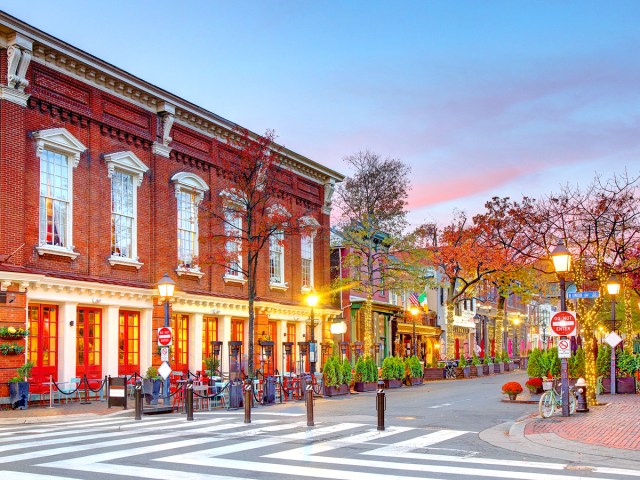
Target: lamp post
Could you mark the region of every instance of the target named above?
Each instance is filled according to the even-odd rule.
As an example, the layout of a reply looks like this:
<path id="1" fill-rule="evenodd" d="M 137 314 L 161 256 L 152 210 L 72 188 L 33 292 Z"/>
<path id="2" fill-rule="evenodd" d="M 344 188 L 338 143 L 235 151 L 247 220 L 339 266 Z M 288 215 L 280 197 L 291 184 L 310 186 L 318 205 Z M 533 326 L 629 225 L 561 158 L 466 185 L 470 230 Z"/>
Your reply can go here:
<path id="1" fill-rule="evenodd" d="M 170 299 L 173 297 L 176 283 L 165 273 L 159 281 L 157 285 L 160 298 L 162 298 L 164 302 L 164 327 L 169 327 L 169 317 Z M 170 378 L 168 375 L 163 383 L 164 402 L 165 406 L 170 404 L 169 388 L 170 386 Z"/>
<path id="2" fill-rule="evenodd" d="M 616 311 L 615 313 L 616 303 L 615 298 L 618 293 L 619 295 L 620 287 L 620 283 L 615 275 L 612 275 L 607 284 L 607 290 L 611 298 L 611 311 L 612 333 L 616 333 Z M 611 394 L 616 394 L 616 353 L 615 351 L 617 343 L 611 347 L 611 371 L 610 375 L 611 379 Z"/>
<path id="3" fill-rule="evenodd" d="M 546 350 L 546 330 L 548 326 L 548 316 L 549 312 L 546 309 L 541 312 L 540 319 L 540 326 L 542 329 L 542 335 L 543 349 Z"/>
<path id="4" fill-rule="evenodd" d="M 554 265 L 555 270 L 560 281 L 560 293 L 561 311 L 566 311 L 566 284 L 565 282 L 566 276 L 571 269 L 571 254 L 561 240 L 550 254 Z M 570 415 L 569 406 L 568 364 L 567 359 L 562 357 L 561 362 L 561 377 L 562 399 L 562 416 L 566 417 Z M 561 339 L 567 339 L 564 335 Z"/>
<path id="5" fill-rule="evenodd" d="M 413 323 L 412 338 L 412 354 L 416 356 L 417 356 L 417 349 L 416 328 L 416 318 L 418 314 L 418 308 L 414 306 L 413 305 L 410 309 L 410 313 L 412 314 Z"/>
<path id="6" fill-rule="evenodd" d="M 314 308 L 318 302 L 318 295 L 313 292 L 308 295 L 306 299 L 307 303 L 311 309 L 310 314 L 310 329 L 309 348 L 309 352 L 310 374 L 314 376 L 316 369 L 316 354 L 314 334 L 315 327 Z"/>
<path id="7" fill-rule="evenodd" d="M 515 343 L 513 351 L 514 356 L 518 355 L 519 350 L 518 347 L 518 331 L 520 322 L 520 318 L 514 318 L 513 322 L 514 326 L 514 337 Z"/>

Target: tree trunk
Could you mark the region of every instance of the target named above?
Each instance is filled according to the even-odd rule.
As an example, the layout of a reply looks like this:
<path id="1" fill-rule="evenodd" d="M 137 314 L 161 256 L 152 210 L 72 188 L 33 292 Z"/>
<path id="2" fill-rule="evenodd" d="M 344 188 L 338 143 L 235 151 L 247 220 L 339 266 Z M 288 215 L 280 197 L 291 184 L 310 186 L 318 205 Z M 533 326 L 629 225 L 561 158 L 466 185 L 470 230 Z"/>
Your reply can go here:
<path id="1" fill-rule="evenodd" d="M 447 306 L 446 329 L 446 358 L 452 360 L 454 356 L 455 349 L 454 326 L 454 304 L 452 301 L 448 301 Z"/>
<path id="2" fill-rule="evenodd" d="M 371 288 L 367 287 L 366 300 L 364 307 L 364 340 L 363 338 L 364 346 L 364 356 L 371 355 L 373 348 L 373 343 L 372 334 L 373 330 L 372 311 L 372 299 Z"/>
<path id="3" fill-rule="evenodd" d="M 504 333 L 504 321 L 506 317 L 506 302 L 504 297 L 500 296 L 498 302 L 496 313 L 495 322 L 494 334 L 495 350 L 495 354 L 496 358 L 501 358 L 503 349 Z"/>

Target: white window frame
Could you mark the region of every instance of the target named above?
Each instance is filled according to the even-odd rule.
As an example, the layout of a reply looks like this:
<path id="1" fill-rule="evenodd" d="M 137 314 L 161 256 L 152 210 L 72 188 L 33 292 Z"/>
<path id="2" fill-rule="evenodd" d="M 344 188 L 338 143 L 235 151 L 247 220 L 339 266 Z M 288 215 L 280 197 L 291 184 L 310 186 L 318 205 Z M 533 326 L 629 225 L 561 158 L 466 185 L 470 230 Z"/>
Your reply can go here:
<path id="1" fill-rule="evenodd" d="M 288 289 L 288 284 L 285 280 L 285 257 L 284 236 L 284 232 L 280 231 L 277 231 L 272 233 L 269 239 L 269 285 L 272 290 L 284 290 Z M 274 275 L 272 265 L 276 260 L 280 263 L 275 267 L 279 272 L 275 272 L 277 276 Z"/>
<path id="2" fill-rule="evenodd" d="M 223 202 L 224 216 L 224 230 L 226 236 L 231 237 L 234 230 L 238 232 L 235 239 L 230 239 L 225 242 L 225 248 L 228 249 L 233 243 L 238 255 L 237 259 L 237 263 L 240 268 L 240 271 L 233 272 L 228 263 L 224 267 L 223 281 L 227 284 L 246 284 L 247 280 L 242 270 L 243 261 L 242 254 L 242 212 L 246 210 L 246 202 L 243 201 L 243 194 L 233 189 L 224 190 L 220 192 L 220 196 L 224 198 Z"/>
<path id="3" fill-rule="evenodd" d="M 66 157 L 67 161 L 67 214 L 64 234 L 65 238 L 65 246 L 51 245 L 41 241 L 44 233 L 40 231 L 43 212 L 39 212 L 38 221 L 38 245 L 36 249 L 39 255 L 52 255 L 68 257 L 74 260 L 80 254 L 74 251 L 73 236 L 73 169 L 78 167 L 81 154 L 86 150 L 85 146 L 63 127 L 32 132 L 32 137 L 36 142 L 36 155 L 42 161 L 46 151 Z M 42 179 L 38 180 L 41 184 Z"/>
<path id="4" fill-rule="evenodd" d="M 314 289 L 314 256 L 315 250 L 314 248 L 315 234 L 301 235 L 301 292 L 306 293 Z M 305 286 L 305 261 L 309 262 L 308 266 L 309 272 L 308 271 L 309 279 L 308 284 Z M 309 253 L 309 258 L 305 257 L 305 253 Z"/>
<path id="5" fill-rule="evenodd" d="M 137 222 L 138 218 L 137 211 L 137 189 L 142 184 L 143 176 L 149 169 L 132 151 L 123 151 L 104 155 L 108 170 L 108 177 L 112 179 L 116 171 L 132 176 L 133 186 L 133 196 L 132 203 L 133 219 L 131 245 L 131 251 L 129 257 L 114 255 L 112 252 L 108 260 L 112 266 L 117 265 L 132 266 L 139 269 L 144 265 L 139 260 L 137 253 Z M 112 223 L 114 214 L 113 209 L 113 200 L 112 200 L 111 217 Z M 113 179 L 112 182 L 112 190 L 111 194 L 113 199 Z"/>
<path id="6" fill-rule="evenodd" d="M 302 228 L 308 231 L 301 236 L 301 293 L 308 293 L 314 289 L 315 281 L 314 268 L 315 246 L 315 239 L 317 231 L 320 226 L 319 222 L 314 218 L 310 216 L 302 216 L 299 221 Z M 310 239 L 311 254 L 310 271 L 310 279 L 309 286 L 304 286 L 304 278 L 303 265 L 302 265 L 304 258 L 305 239 Z"/>
<path id="7" fill-rule="evenodd" d="M 196 216 L 194 224 L 195 230 L 195 239 L 192 257 L 197 257 L 199 252 L 199 217 L 197 214 L 197 210 L 204 197 L 204 193 L 210 189 L 205 181 L 198 176 L 188 172 L 181 172 L 174 175 L 171 179 L 175 187 L 175 195 L 178 202 L 182 193 L 192 195 L 195 201 L 193 206 Z M 179 277 L 185 275 L 201 278 L 204 274 L 201 270 L 199 265 L 191 263 L 187 264 L 180 258 L 178 249 L 177 254 L 178 265 L 175 271 Z M 178 207 L 176 210 L 176 245 L 178 245 L 178 234 L 180 227 L 180 221 Z"/>

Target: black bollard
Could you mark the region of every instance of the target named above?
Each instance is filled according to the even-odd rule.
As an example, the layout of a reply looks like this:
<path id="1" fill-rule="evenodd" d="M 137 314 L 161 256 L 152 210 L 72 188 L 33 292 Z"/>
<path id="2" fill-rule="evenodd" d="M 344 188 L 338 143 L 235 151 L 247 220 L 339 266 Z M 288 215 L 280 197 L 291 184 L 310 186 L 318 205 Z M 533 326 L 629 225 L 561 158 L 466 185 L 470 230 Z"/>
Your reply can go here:
<path id="1" fill-rule="evenodd" d="M 135 386 L 135 420 L 141 420 L 142 408 L 142 383 L 140 379 L 137 379 Z"/>
<path id="2" fill-rule="evenodd" d="M 83 376 L 84 386 L 84 401 L 81 401 L 80 404 L 91 404 L 91 401 L 89 400 L 88 387 L 88 381 L 86 375 Z"/>
<path id="3" fill-rule="evenodd" d="M 193 381 L 190 377 L 187 382 L 186 387 L 186 407 L 187 421 L 194 421 L 193 412 Z"/>
<path id="4" fill-rule="evenodd" d="M 251 423 L 251 409 L 252 397 L 251 399 L 252 393 L 252 383 L 250 378 L 246 378 L 244 386 L 244 423 Z"/>
<path id="5" fill-rule="evenodd" d="M 376 405 L 377 417 L 378 421 L 377 430 L 381 431 L 385 431 L 385 418 L 386 402 L 386 398 L 384 390 L 384 381 L 380 380 L 378 383 L 378 388 L 376 398 Z"/>
<path id="6" fill-rule="evenodd" d="M 313 394 L 313 387 L 312 382 L 310 377 L 307 377 L 306 381 L 305 392 L 305 399 L 307 418 L 307 426 L 314 426 L 314 418 L 313 403 L 314 399 Z"/>

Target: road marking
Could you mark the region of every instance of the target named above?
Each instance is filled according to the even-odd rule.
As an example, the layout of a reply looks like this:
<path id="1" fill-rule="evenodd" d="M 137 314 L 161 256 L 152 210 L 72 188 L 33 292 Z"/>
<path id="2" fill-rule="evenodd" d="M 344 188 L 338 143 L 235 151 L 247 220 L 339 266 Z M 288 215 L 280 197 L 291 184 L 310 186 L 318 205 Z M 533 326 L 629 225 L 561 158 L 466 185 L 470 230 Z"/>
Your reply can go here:
<path id="1" fill-rule="evenodd" d="M 368 455 L 382 455 L 387 456 L 400 457 L 406 453 L 416 449 L 424 448 L 428 446 L 452 439 L 464 434 L 471 433 L 467 431 L 449 430 L 440 430 L 419 437 L 395 443 L 379 448 L 367 452 Z"/>
<path id="2" fill-rule="evenodd" d="M 430 409 L 435 409 L 447 406 L 451 406 L 453 404 L 449 403 L 445 403 L 443 404 L 437 405 L 426 407 Z"/>

